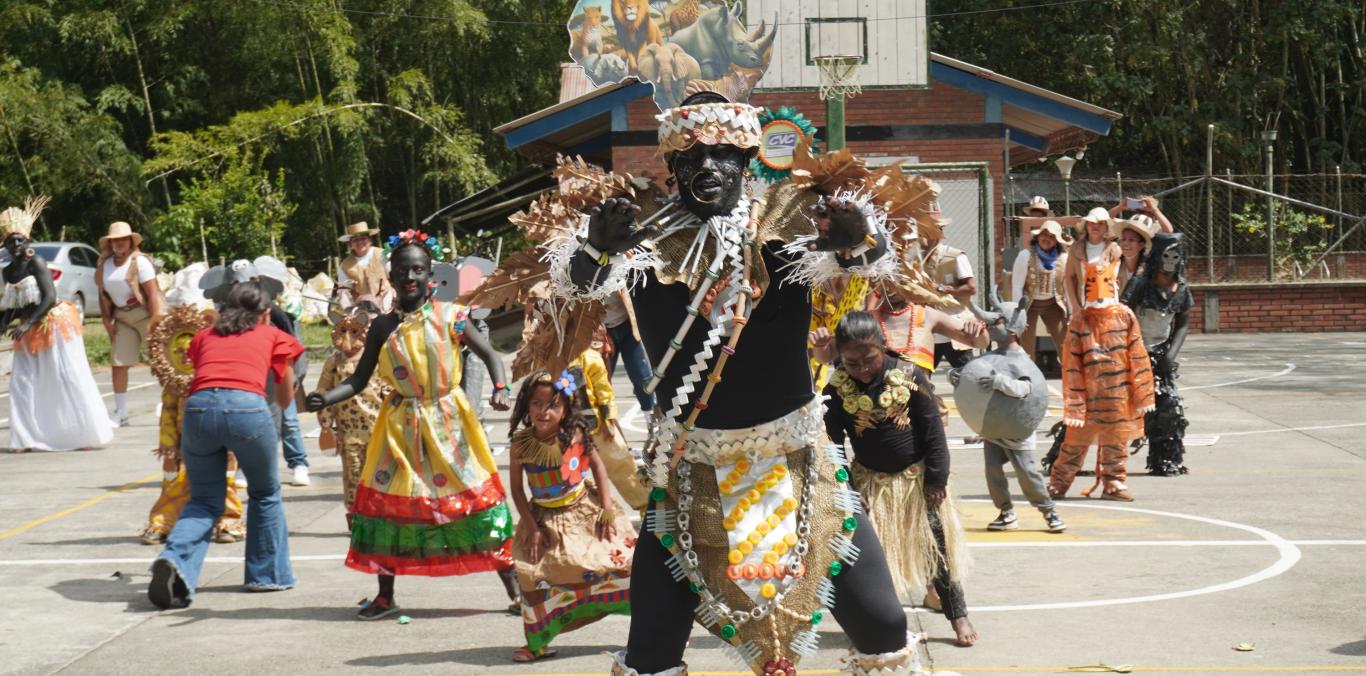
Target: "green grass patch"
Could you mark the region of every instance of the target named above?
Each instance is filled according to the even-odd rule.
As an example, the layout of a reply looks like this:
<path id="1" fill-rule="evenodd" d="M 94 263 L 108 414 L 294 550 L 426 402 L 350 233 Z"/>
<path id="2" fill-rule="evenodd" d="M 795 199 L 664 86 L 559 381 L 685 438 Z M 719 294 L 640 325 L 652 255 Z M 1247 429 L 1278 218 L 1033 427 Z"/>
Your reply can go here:
<path id="1" fill-rule="evenodd" d="M 310 354 L 310 358 L 320 363 L 328 357 L 334 349 L 331 338 L 331 325 L 325 322 L 301 323 L 300 330 L 304 344 Z"/>
<path id="2" fill-rule="evenodd" d="M 86 320 L 83 327 L 83 340 L 86 353 L 90 366 L 95 367 L 109 366 L 111 362 L 111 346 L 109 337 L 101 321 L 97 320 Z"/>

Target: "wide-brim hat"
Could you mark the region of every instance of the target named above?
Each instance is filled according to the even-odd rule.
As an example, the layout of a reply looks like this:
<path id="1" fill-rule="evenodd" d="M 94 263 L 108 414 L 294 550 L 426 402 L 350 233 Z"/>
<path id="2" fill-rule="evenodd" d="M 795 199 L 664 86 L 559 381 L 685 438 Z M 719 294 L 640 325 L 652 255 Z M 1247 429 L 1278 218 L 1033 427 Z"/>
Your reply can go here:
<path id="1" fill-rule="evenodd" d="M 140 246 L 143 240 L 143 236 L 133 230 L 129 223 L 121 221 L 117 221 L 110 224 L 106 235 L 99 238 L 99 244 L 101 248 L 105 248 L 109 240 L 125 238 L 131 238 L 134 247 Z"/>
<path id="2" fill-rule="evenodd" d="M 1032 197 L 1026 207 L 1026 211 L 1035 210 L 1040 210 L 1046 212 L 1050 212 L 1050 206 L 1045 197 L 1035 195 L 1037 196 Z"/>
<path id="3" fill-rule="evenodd" d="M 380 228 L 371 228 L 366 221 L 361 221 L 347 226 L 346 233 L 337 240 L 342 243 L 348 243 L 353 237 L 362 236 L 374 237 L 380 234 Z"/>
<path id="4" fill-rule="evenodd" d="M 1110 229 L 1110 236 L 1117 241 L 1125 230 L 1132 230 L 1144 240 L 1144 250 L 1148 250 L 1151 246 L 1154 232 L 1154 223 L 1151 218 L 1139 215 L 1129 219 L 1114 219 Z"/>
<path id="5" fill-rule="evenodd" d="M 1064 245 L 1070 245 L 1072 241 L 1070 237 L 1065 233 L 1063 228 L 1059 222 L 1055 220 L 1049 219 L 1044 222 L 1037 228 L 1031 230 L 1031 236 L 1036 237 L 1045 232 L 1053 235 L 1058 242 Z"/>

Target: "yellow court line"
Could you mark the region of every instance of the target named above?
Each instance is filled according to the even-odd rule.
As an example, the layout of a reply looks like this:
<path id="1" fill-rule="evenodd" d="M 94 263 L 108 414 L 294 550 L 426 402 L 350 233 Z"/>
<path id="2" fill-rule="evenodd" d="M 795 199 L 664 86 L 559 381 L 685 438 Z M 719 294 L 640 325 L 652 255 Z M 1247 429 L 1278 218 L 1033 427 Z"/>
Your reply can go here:
<path id="1" fill-rule="evenodd" d="M 48 522 L 58 519 L 87 508 L 115 495 L 131 489 L 160 477 L 162 472 L 158 471 L 92 498 L 72 507 L 38 518 L 7 531 L 0 532 L 0 540 L 22 533 Z"/>
<path id="2" fill-rule="evenodd" d="M 1359 672 L 1366 671 L 1366 666 L 1343 666 L 1333 665 L 1311 666 L 1249 666 L 1150 666 L 1146 667 L 1132 666 L 1131 672 L 1226 672 L 1249 673 L 1299 672 Z M 978 672 L 1032 672 L 1077 673 L 1064 666 L 979 666 L 975 667 L 955 666 L 946 666 L 935 671 Z M 691 676 L 752 676 L 752 671 L 690 671 Z M 523 676 L 596 676 L 587 672 L 537 673 L 528 672 Z M 830 676 L 845 673 L 838 670 L 813 670 L 801 670 L 803 676 Z"/>

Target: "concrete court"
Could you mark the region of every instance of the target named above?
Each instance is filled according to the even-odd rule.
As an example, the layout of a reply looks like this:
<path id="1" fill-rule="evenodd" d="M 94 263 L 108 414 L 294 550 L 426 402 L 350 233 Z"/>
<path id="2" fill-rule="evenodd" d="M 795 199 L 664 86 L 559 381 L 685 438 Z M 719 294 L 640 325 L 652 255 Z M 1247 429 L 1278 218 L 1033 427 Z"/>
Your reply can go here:
<path id="1" fill-rule="evenodd" d="M 1070 527 L 1065 536 L 1044 534 L 1038 514 L 1019 501 L 1022 530 L 1001 535 L 982 530 L 995 511 L 985 498 L 980 451 L 965 447 L 954 450 L 954 471 L 977 566 L 965 588 L 982 641 L 971 650 L 953 647 L 948 623 L 938 615 L 913 612 L 910 626 L 930 634 L 922 650 L 936 669 L 972 673 L 1066 673 L 1066 668 L 1102 663 L 1161 673 L 1366 672 L 1366 380 L 1366 334 L 1352 334 L 1194 336 L 1186 346 L 1182 382 L 1191 419 L 1191 442 L 1219 434 L 1217 443 L 1189 449 L 1190 476 L 1172 479 L 1136 476 L 1129 482 L 1139 501 L 1129 505 L 1078 499 L 1077 492 L 1091 480 L 1082 477 L 1060 510 Z M 629 619 L 615 616 L 558 639 L 561 658 L 517 666 L 508 657 L 520 641 L 520 621 L 499 611 L 507 604 L 496 576 L 398 580 L 397 597 L 412 623 L 355 621 L 356 603 L 374 592 L 374 580 L 340 565 L 346 548 L 338 459 L 312 454 L 315 482 L 307 488 L 284 487 L 298 587 L 282 593 L 248 594 L 241 591 L 241 545 L 214 545 L 193 607 L 157 613 L 146 599 L 147 567 L 156 550 L 135 540 L 157 491 L 158 466 L 149 451 L 155 445 L 157 386 L 133 391 L 134 427 L 118 431 L 114 446 L 97 452 L 0 454 L 0 586 L 7 601 L 0 611 L 0 672 L 17 674 L 286 673 L 597 674 L 607 670 L 601 652 L 624 645 Z M 698 629 L 687 656 L 694 673 L 739 673 L 718 648 L 718 641 Z M 802 673 L 835 673 L 847 642 L 834 622 L 826 622 L 820 654 L 802 663 Z M 505 438 L 505 416 L 488 417 L 496 441 Z M 134 387 L 151 379 L 143 368 L 134 372 Z M 618 393 L 630 392 L 623 372 L 618 373 Z M 955 419 L 951 432 L 959 441 L 966 429 Z M 619 397 L 623 414 L 632 408 L 630 395 Z M 107 393 L 108 372 L 96 374 Z M 317 426 L 305 415 L 305 431 Z"/>

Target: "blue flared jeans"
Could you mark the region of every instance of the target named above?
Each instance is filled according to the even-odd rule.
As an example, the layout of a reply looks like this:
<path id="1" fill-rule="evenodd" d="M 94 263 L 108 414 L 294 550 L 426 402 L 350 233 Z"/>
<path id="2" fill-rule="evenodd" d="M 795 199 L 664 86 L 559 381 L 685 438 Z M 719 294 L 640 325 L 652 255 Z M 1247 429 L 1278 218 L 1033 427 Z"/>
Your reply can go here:
<path id="1" fill-rule="evenodd" d="M 185 403 L 181 449 L 192 496 L 169 535 L 159 558 L 170 560 L 193 598 L 214 527 L 224 509 L 227 486 L 225 479 L 228 450 L 232 451 L 248 481 L 248 499 L 244 583 L 251 590 L 289 589 L 296 583 L 290 564 L 286 521 L 281 498 L 277 454 L 278 434 L 264 396 L 248 391 L 215 388 L 196 391 Z"/>

